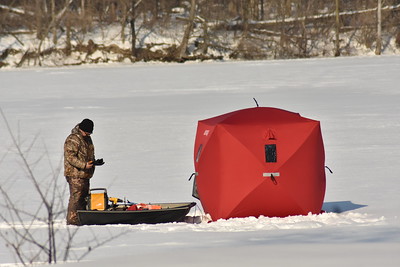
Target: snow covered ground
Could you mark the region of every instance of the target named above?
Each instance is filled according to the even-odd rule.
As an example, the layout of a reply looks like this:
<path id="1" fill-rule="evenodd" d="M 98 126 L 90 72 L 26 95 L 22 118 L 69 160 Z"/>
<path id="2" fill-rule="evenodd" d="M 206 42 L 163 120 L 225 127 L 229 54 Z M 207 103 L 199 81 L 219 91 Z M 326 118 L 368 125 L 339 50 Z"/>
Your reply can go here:
<path id="1" fill-rule="evenodd" d="M 66 33 L 60 33 L 57 45 L 53 43 L 52 38 L 47 38 L 43 41 L 36 39 L 36 33 L 23 33 L 15 35 L 0 35 L 0 69 L 11 69 L 21 67 L 36 67 L 40 66 L 53 67 L 102 63 L 124 62 L 129 64 L 131 60 L 125 54 L 121 54 L 120 48 L 128 50 L 132 47 L 128 34 L 123 41 L 121 34 L 121 27 L 119 23 L 105 27 L 95 27 L 90 33 L 76 33 L 70 42 L 74 48 L 69 56 L 65 55 Z M 162 51 L 166 55 L 172 46 L 178 46 L 183 37 L 184 27 L 181 20 L 172 19 L 169 25 L 147 27 L 139 21 L 137 25 L 142 25 L 137 32 L 137 48 L 151 47 L 150 52 Z M 340 33 L 341 56 L 370 56 L 375 55 L 375 45 L 366 45 L 362 40 L 366 39 L 364 30 Z M 236 53 L 240 39 L 236 32 L 226 31 L 217 34 L 219 40 L 216 47 L 210 45 L 204 57 L 221 57 L 226 60 L 230 60 L 231 56 Z M 335 53 L 334 39 L 326 37 L 319 40 L 309 41 L 308 46 L 308 57 L 333 57 Z M 396 36 L 397 28 L 382 34 L 383 45 L 382 50 L 382 55 L 400 55 L 400 48 L 396 43 Z M 202 35 L 202 27 L 195 27 L 188 49 L 190 56 L 195 56 L 199 54 L 198 47 L 193 44 L 198 43 L 198 36 Z M 267 59 L 276 58 L 277 48 L 267 48 L 273 45 L 255 44 L 258 48 L 258 53 Z M 91 42 L 99 46 L 88 54 L 88 49 L 82 49 L 82 46 L 87 46 Z M 44 53 L 38 60 L 28 54 L 39 50 Z M 153 60 L 156 62 L 160 60 L 159 56 L 149 55 L 145 61 Z M 298 53 L 297 48 L 288 48 L 294 55 Z M 126 25 L 125 33 L 130 33 L 130 26 Z M 259 40 L 255 35 L 254 41 Z M 280 39 L 274 41 L 279 43 Z M 287 17 L 286 21 L 291 20 Z M 268 23 L 272 21 L 264 21 Z"/>
<path id="2" fill-rule="evenodd" d="M 91 183 L 92 187 L 107 187 L 110 196 L 126 197 L 135 202 L 168 202 L 193 201 L 191 194 L 192 183 L 186 180 L 193 171 L 193 145 L 198 120 L 236 110 L 256 106 L 251 98 L 256 97 L 260 106 L 271 106 L 298 112 L 303 116 L 321 121 L 326 153 L 326 165 L 333 169 L 333 174 L 327 173 L 327 190 L 324 207 L 327 212 L 320 215 L 296 216 L 285 218 L 244 218 L 197 224 L 176 223 L 172 224 L 124 226 L 84 226 L 80 228 L 78 242 L 96 233 L 99 237 L 106 232 L 124 234 L 120 237 L 93 251 L 85 258 L 85 262 L 65 264 L 69 266 L 125 266 L 129 264 L 139 266 L 340 266 L 400 266 L 400 188 L 399 169 L 400 147 L 400 56 L 395 56 L 295 60 L 170 64 L 101 65 L 93 67 L 50 68 L 0 70 L 0 106 L 24 147 L 28 147 L 31 141 L 38 136 L 28 155 L 32 161 L 47 151 L 52 165 L 57 165 L 62 158 L 62 145 L 72 127 L 86 117 L 93 119 L 95 123 L 93 138 L 98 158 L 103 157 L 107 164 L 97 169 Z M 0 182 L 5 183 L 18 199 L 18 204 L 29 209 L 35 204 L 35 196 L 21 169 L 3 120 L 0 120 Z M 16 261 L 0 240 L 0 267 Z M 46 177 L 50 169 L 46 164 L 38 164 L 34 171 Z M 88 248 L 77 243 L 73 252 L 80 253 Z M 59 229 L 66 229 L 65 221 L 56 224 Z M 8 231 L 5 224 L 0 221 L 0 231 Z M 192 209 L 192 215 L 200 215 L 199 209 Z M 45 228 L 37 225 L 38 231 Z"/>

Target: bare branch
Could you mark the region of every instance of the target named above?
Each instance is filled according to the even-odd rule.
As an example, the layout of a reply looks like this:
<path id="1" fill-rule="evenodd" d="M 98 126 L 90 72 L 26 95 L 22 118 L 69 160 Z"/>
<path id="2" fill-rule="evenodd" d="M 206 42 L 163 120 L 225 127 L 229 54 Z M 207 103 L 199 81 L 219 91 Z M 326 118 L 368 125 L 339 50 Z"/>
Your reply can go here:
<path id="1" fill-rule="evenodd" d="M 13 13 L 20 15 L 26 15 L 26 14 L 31 16 L 35 15 L 33 13 L 28 11 L 28 12 L 22 9 L 18 8 L 10 7 L 11 6 L 1 5 L 0 3 L 0 9 L 6 10 Z"/>
<path id="2" fill-rule="evenodd" d="M 9 189 L 9 185 L 15 183 L 11 178 L 6 180 L 2 179 L 3 182 L 11 181 L 6 186 L 0 183 L 0 194 L 4 200 L 0 202 L 0 207 L 4 207 L 5 212 L 0 212 L 0 220 L 3 221 L 7 228 L 6 233 L 0 232 L 0 236 L 19 262 L 24 266 L 39 262 L 56 263 L 59 258 L 65 261 L 72 258 L 80 260 L 84 258 L 89 252 L 113 239 L 117 238 L 123 233 L 116 235 L 110 234 L 107 238 L 103 239 L 97 236 L 91 231 L 94 238 L 87 241 L 88 247 L 92 249 L 78 255 L 72 254 L 70 249 L 74 246 L 74 241 L 80 228 L 76 227 L 68 226 L 64 228 L 59 228 L 59 221 L 65 222 L 64 218 L 60 220 L 60 216 L 65 216 L 66 210 L 63 201 L 66 195 L 67 183 L 61 186 L 59 177 L 62 167 L 63 158 L 59 159 L 58 166 L 53 166 L 49 152 L 46 146 L 44 146 L 44 152 L 40 159 L 47 157 L 50 170 L 50 175 L 46 184 L 41 184 L 37 177 L 33 171 L 32 164 L 27 161 L 27 153 L 32 150 L 33 152 L 34 143 L 30 143 L 28 149 L 24 151 L 22 144 L 18 142 L 3 112 L 0 107 L 0 112 L 13 143 L 18 158 L 22 159 L 23 168 L 26 173 L 26 178 L 32 182 L 34 190 L 38 193 L 40 201 L 37 206 L 28 210 L 19 208 L 17 204 L 12 198 L 13 195 Z M 0 164 L 4 161 L 9 151 L 1 158 Z M 38 164 L 41 160 L 37 160 L 34 164 Z"/>

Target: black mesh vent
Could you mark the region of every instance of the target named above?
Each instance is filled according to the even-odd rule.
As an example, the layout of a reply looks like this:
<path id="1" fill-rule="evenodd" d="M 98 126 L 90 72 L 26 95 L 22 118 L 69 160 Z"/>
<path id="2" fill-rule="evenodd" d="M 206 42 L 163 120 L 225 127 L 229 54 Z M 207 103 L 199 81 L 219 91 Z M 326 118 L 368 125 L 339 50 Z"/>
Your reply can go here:
<path id="1" fill-rule="evenodd" d="M 277 157 L 276 144 L 267 144 L 269 145 L 265 145 L 265 156 L 266 162 L 277 162 Z"/>

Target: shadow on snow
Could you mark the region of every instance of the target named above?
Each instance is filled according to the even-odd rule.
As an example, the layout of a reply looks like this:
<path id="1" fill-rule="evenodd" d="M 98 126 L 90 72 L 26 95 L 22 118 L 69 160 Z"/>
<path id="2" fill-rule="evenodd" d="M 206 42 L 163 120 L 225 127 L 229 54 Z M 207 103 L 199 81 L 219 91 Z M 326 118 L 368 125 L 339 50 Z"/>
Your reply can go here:
<path id="1" fill-rule="evenodd" d="M 325 202 L 323 205 L 323 210 L 327 212 L 341 213 L 344 212 L 354 210 L 365 207 L 368 205 L 356 204 L 355 204 L 350 201 L 337 201 L 335 202 Z"/>

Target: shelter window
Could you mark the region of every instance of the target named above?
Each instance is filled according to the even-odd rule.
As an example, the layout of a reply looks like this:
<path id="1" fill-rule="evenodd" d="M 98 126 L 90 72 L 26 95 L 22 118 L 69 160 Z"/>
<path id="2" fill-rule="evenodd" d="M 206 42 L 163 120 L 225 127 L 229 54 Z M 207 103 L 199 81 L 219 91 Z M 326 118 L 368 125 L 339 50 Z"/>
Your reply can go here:
<path id="1" fill-rule="evenodd" d="M 277 157 L 276 144 L 269 144 L 265 145 L 265 158 L 267 163 L 272 162 L 277 162 Z"/>

